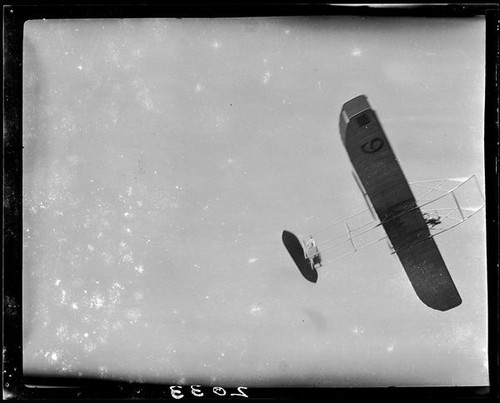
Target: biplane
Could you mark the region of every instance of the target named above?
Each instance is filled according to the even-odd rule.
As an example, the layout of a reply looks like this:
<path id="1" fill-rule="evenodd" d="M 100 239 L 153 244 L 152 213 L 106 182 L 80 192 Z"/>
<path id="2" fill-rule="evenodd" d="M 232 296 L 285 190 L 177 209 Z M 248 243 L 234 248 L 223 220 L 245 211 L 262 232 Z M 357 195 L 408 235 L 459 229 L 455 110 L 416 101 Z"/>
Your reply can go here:
<path id="1" fill-rule="evenodd" d="M 433 237 L 455 227 L 471 217 L 483 208 L 485 203 L 476 177 L 442 179 L 408 183 L 374 110 L 370 106 L 365 95 L 360 95 L 345 103 L 341 109 L 339 126 L 341 138 L 352 164 L 354 179 L 367 205 L 367 209 L 322 229 L 302 240 L 289 231 L 282 231 L 282 241 L 302 275 L 311 282 L 317 283 L 319 268 L 381 241 L 386 241 L 390 253 L 398 257 L 418 297 L 428 306 L 436 310 L 445 311 L 459 306 L 462 300 Z M 332 257 L 325 261 L 323 254 L 328 251 Z M 340 233 L 335 234 L 333 229 L 340 229 Z"/>

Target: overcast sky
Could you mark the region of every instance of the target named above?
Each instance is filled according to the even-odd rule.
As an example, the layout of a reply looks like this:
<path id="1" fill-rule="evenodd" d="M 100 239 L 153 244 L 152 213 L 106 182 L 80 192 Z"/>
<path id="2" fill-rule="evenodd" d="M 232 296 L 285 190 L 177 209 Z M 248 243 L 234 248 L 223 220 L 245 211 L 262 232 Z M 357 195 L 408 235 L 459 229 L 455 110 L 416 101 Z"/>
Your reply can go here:
<path id="1" fill-rule="evenodd" d="M 303 279 L 280 241 L 283 228 L 303 236 L 366 208 L 351 174 L 351 165 L 340 138 L 337 122 L 343 102 L 364 93 L 377 114 L 409 181 L 475 175 L 483 182 L 484 19 L 324 18 L 54 20 L 29 21 L 25 26 L 24 81 L 24 361 L 26 373 L 83 375 L 107 378 L 212 385 L 336 386 L 385 385 L 487 385 L 487 329 L 484 212 L 435 239 L 464 302 L 449 312 L 434 311 L 419 301 L 398 259 L 381 243 L 321 268 L 317 285 Z"/>

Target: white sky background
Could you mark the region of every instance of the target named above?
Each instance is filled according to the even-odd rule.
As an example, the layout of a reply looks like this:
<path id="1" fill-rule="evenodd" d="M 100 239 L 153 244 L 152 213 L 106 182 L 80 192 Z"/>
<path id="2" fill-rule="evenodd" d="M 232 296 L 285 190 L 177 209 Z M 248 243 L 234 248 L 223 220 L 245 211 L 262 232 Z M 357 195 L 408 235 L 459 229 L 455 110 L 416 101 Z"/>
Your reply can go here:
<path id="1" fill-rule="evenodd" d="M 31 21 L 25 25 L 24 86 L 24 239 L 25 373 L 86 375 L 106 378 L 211 385 L 333 386 L 388 385 L 487 385 L 487 331 L 484 212 L 436 239 L 464 302 L 457 308 L 444 313 L 427 308 L 416 296 L 399 261 L 389 254 L 385 244 L 378 244 L 321 269 L 317 285 L 304 281 L 280 241 L 283 228 L 303 236 L 366 207 L 352 176 L 350 162 L 340 139 L 338 118 L 342 104 L 356 95 L 367 94 L 410 181 L 477 174 L 483 182 L 484 19 L 262 18 L 258 19 Z"/>

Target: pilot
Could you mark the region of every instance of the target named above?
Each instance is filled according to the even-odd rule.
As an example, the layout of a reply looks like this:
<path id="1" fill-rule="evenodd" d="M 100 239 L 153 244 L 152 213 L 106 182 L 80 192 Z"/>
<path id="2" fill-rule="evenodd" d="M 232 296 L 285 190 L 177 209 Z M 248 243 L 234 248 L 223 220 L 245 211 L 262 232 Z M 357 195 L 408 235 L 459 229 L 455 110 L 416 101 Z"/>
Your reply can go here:
<path id="1" fill-rule="evenodd" d="M 431 226 L 431 228 L 432 228 L 437 225 L 441 223 L 440 217 L 439 216 L 436 218 L 427 218 L 426 220 L 427 224 Z"/>
<path id="2" fill-rule="evenodd" d="M 311 235 L 306 244 L 306 248 L 309 250 L 311 250 L 315 248 L 317 248 L 315 240 L 314 240 Z"/>
<path id="3" fill-rule="evenodd" d="M 317 263 L 321 268 L 322 264 L 322 260 L 321 255 L 314 239 L 313 239 L 311 235 L 306 244 L 306 252 L 308 257 L 311 261 L 314 268 Z"/>

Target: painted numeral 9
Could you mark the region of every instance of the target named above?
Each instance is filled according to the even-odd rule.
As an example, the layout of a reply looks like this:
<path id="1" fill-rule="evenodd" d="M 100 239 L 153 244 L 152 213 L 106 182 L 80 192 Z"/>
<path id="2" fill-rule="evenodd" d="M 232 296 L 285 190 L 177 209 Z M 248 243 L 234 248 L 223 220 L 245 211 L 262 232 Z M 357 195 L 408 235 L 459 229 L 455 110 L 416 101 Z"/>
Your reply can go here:
<path id="1" fill-rule="evenodd" d="M 378 151 L 383 147 L 384 143 L 384 141 L 380 138 L 376 137 L 371 140 L 371 141 L 363 143 L 361 147 L 362 152 L 368 154 L 374 153 Z"/>

